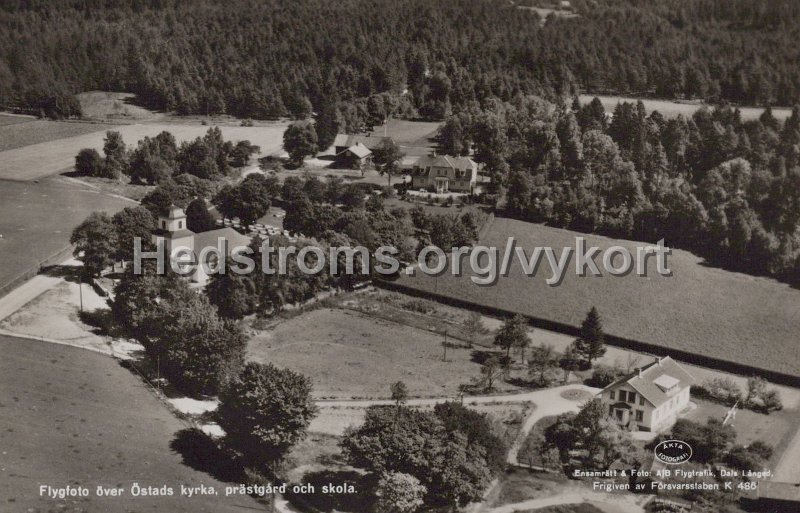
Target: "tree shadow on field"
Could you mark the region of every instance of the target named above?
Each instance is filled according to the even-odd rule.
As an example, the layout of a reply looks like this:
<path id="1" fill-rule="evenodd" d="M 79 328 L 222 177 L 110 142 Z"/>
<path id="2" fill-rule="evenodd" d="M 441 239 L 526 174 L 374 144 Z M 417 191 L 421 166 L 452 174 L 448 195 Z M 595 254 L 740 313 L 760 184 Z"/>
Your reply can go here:
<path id="1" fill-rule="evenodd" d="M 214 440 L 197 428 L 188 428 L 178 432 L 170 444 L 171 449 L 182 456 L 183 463 L 193 469 L 204 472 L 217 479 L 224 482 L 242 482 L 244 477 L 242 467 Z"/>
<path id="2" fill-rule="evenodd" d="M 40 274 L 50 277 L 61 278 L 68 282 L 75 283 L 80 283 L 83 267 L 79 266 L 63 265 L 58 264 L 56 265 L 52 265 L 41 267 Z M 89 284 L 88 280 L 84 279 L 84 284 Z"/>
<path id="3" fill-rule="evenodd" d="M 353 470 L 324 470 L 308 473 L 303 478 L 303 484 L 313 486 L 313 493 L 304 493 L 296 497 L 300 503 L 304 503 L 319 511 L 325 512 L 340 511 L 352 512 L 371 511 L 374 498 L 372 491 L 376 485 L 376 477 L 372 474 L 362 474 Z M 337 494 L 335 489 L 327 493 L 323 493 L 323 486 L 340 486 L 344 488 Z M 355 491 L 351 493 L 346 493 L 347 485 L 352 485 Z"/>
<path id="4" fill-rule="evenodd" d="M 471 352 L 470 356 L 470 360 L 475 363 L 482 365 L 491 357 L 496 357 L 501 365 L 505 364 L 507 359 L 505 353 L 505 352 L 500 351 L 484 350 L 476 349 Z"/>

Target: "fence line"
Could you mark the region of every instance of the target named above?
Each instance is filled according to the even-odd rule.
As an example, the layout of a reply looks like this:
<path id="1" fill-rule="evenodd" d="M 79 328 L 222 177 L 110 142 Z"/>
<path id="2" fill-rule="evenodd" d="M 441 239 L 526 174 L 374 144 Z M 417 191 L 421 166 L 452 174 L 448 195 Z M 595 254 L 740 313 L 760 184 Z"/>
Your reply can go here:
<path id="1" fill-rule="evenodd" d="M 65 261 L 68 255 L 72 256 L 73 246 L 69 244 L 46 258 L 0 286 L 0 297 L 4 296 L 27 281 L 39 274 L 44 267 L 57 264 Z"/>
<path id="2" fill-rule="evenodd" d="M 750 365 L 663 346 L 628 338 L 606 334 L 605 341 L 609 345 L 657 356 L 670 356 L 677 360 L 690 364 L 745 376 L 758 375 L 774 383 L 800 388 L 800 376 L 793 375 L 757 367 Z M 482 304 L 469 300 L 417 288 L 394 281 L 392 282 L 375 278 L 372 285 L 417 297 L 429 299 L 448 305 L 484 313 L 503 318 L 519 314 L 526 318 L 530 324 L 536 327 L 572 336 L 580 336 L 580 327 L 519 312 L 507 310 L 494 306 Z"/>

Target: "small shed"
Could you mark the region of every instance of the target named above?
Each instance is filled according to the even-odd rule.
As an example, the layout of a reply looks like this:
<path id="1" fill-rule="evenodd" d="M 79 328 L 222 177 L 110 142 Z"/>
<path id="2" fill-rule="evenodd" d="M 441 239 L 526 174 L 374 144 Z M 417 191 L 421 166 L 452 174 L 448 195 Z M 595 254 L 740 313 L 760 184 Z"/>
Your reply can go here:
<path id="1" fill-rule="evenodd" d="M 351 169 L 362 169 L 371 159 L 372 155 L 372 151 L 364 145 L 358 142 L 353 145 L 336 154 L 335 163 L 336 167 Z"/>

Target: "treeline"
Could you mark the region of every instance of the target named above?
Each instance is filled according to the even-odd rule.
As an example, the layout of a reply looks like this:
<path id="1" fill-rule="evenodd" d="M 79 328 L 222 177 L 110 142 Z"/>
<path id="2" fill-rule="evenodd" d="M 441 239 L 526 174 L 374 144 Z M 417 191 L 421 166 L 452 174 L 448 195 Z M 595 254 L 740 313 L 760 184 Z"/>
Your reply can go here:
<path id="1" fill-rule="evenodd" d="M 654 242 L 663 238 L 668 246 L 690 250 L 725 268 L 800 283 L 800 109 L 796 108 L 784 124 L 775 119 L 768 108 L 759 120 L 743 121 L 738 111 L 730 108 L 701 109 L 690 118 L 667 119 L 658 112 L 647 113 L 642 103 L 619 105 L 609 117 L 598 100 L 569 108 L 533 98 L 510 103 L 492 102 L 485 109 L 450 117 L 441 131 L 442 144 L 448 153 L 463 154 L 471 151 L 493 176 L 494 191 L 507 190 L 504 207 L 511 216 L 584 232 L 595 232 L 619 238 Z"/>
<path id="2" fill-rule="evenodd" d="M 319 273 L 304 272 L 296 258 L 285 260 L 285 272 L 265 273 L 261 242 L 257 236 L 251 245 L 256 268 L 246 276 L 235 273 L 214 274 L 206 290 L 210 299 L 224 317 L 237 319 L 252 313 L 278 311 L 288 305 L 301 303 L 330 288 L 349 290 L 372 276 L 375 267 L 374 254 L 382 246 L 396 249 L 395 258 L 401 262 L 414 262 L 421 248 L 432 244 L 447 250 L 456 246 L 467 246 L 476 242 L 483 215 L 472 210 L 450 215 L 439 214 L 431 215 L 419 206 L 410 209 L 387 206 L 385 197 L 393 195 L 393 189 L 386 187 L 381 194 L 368 194 L 364 187 L 345 183 L 340 177 L 331 177 L 324 181 L 314 177 L 287 177 L 281 185 L 276 177 L 252 174 L 236 186 L 224 186 L 212 200 L 220 213 L 227 218 L 239 218 L 245 225 L 265 214 L 273 200 L 280 199 L 286 210 L 283 228 L 300 237 L 296 242 L 282 236 L 270 236 L 271 248 L 293 245 L 299 254 L 306 247 L 320 248 L 326 257 Z M 362 247 L 367 250 L 350 255 L 339 252 L 335 262 L 329 257 L 331 248 L 351 248 Z M 316 268 L 320 258 L 313 252 L 307 252 L 302 262 L 308 269 Z M 274 250 L 266 259 L 271 269 L 279 269 L 281 258 Z"/>
<path id="3" fill-rule="evenodd" d="M 138 142 L 136 147 L 129 148 L 118 131 L 108 131 L 104 140 L 103 155 L 91 148 L 84 148 L 76 155 L 74 169 L 79 175 L 109 178 L 119 178 L 124 175 L 129 177 L 133 184 L 153 184 L 162 183 L 180 175 L 190 175 L 199 179 L 214 181 L 228 175 L 233 168 L 242 168 L 247 164 L 253 154 L 260 152 L 260 148 L 246 140 L 235 142 L 225 140 L 219 127 L 208 128 L 206 135 L 178 145 L 175 138 L 170 132 L 164 131 L 154 137 L 146 136 Z"/>
<path id="4" fill-rule="evenodd" d="M 506 0 L 379 0 L 374 2 L 311 0 L 288 2 L 249 0 L 215 1 L 139 0 L 129 1 L 79 0 L 64 2 L 0 2 L 0 104 L 61 118 L 81 114 L 73 93 L 96 89 L 134 92 L 151 107 L 184 114 L 229 114 L 255 118 L 302 117 L 327 111 L 350 131 L 381 121 L 386 114 L 440 118 L 495 97 L 505 102 L 527 93 L 553 98 L 582 91 L 719 99 L 742 103 L 791 105 L 800 98 L 797 41 L 800 29 L 800 6 L 792 0 L 573 0 L 576 18 L 550 18 L 542 25 L 535 12 L 519 8 Z"/>

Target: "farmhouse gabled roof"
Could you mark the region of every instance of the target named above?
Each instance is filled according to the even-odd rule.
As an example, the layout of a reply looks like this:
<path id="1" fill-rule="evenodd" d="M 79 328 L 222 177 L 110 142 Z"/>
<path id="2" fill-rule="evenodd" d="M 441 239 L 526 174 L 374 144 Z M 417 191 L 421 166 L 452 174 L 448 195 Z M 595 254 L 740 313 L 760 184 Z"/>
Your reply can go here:
<path id="1" fill-rule="evenodd" d="M 467 157 L 457 157 L 446 155 L 427 155 L 421 157 L 418 162 L 417 165 L 421 167 L 445 167 L 462 170 L 477 168 L 477 164 L 471 159 Z"/>
<path id="2" fill-rule="evenodd" d="M 695 378 L 669 356 L 659 359 L 627 375 L 606 387 L 606 390 L 617 388 L 622 385 L 629 385 L 653 405 L 657 407 L 667 402 L 677 393 L 695 383 Z"/>
<path id="3" fill-rule="evenodd" d="M 340 156 L 344 154 L 349 152 L 359 158 L 363 158 L 371 154 L 373 152 L 364 145 L 358 142 L 353 145 L 338 153 L 337 156 Z"/>
<path id="4" fill-rule="evenodd" d="M 471 181 L 477 174 L 477 165 L 474 161 L 467 157 L 457 157 L 446 155 L 426 155 L 421 157 L 414 165 L 413 174 L 417 176 L 429 176 L 433 168 L 444 168 L 452 170 L 452 173 L 455 178 L 466 178 Z"/>

